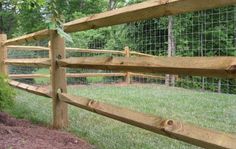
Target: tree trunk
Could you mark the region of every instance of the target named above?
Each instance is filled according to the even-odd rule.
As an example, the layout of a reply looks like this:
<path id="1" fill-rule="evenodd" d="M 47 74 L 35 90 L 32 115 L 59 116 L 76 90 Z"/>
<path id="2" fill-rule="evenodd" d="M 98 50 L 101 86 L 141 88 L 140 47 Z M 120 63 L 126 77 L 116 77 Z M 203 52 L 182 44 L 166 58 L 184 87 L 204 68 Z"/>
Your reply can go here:
<path id="1" fill-rule="evenodd" d="M 175 56 L 176 45 L 175 42 L 173 30 L 173 25 L 174 23 L 173 16 L 169 16 L 168 19 L 168 57 Z M 170 85 L 175 86 L 175 77 L 176 76 L 172 75 L 167 74 L 165 78 L 165 85 L 170 86 Z"/>
<path id="2" fill-rule="evenodd" d="M 109 0 L 108 10 L 112 10 L 115 9 L 117 1 L 115 0 Z"/>

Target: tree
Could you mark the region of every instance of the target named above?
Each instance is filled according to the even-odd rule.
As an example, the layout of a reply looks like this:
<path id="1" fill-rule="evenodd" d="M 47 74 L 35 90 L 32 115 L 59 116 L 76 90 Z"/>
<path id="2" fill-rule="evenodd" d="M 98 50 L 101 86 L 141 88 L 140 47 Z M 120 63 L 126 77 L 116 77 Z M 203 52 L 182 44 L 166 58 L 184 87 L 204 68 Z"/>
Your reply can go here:
<path id="1" fill-rule="evenodd" d="M 17 25 L 16 24 L 16 7 L 12 2 L 11 0 L 6 0 L 4 1 L 0 1 L 0 34 L 7 33 L 7 34 L 10 38 L 11 36 L 14 32 Z"/>

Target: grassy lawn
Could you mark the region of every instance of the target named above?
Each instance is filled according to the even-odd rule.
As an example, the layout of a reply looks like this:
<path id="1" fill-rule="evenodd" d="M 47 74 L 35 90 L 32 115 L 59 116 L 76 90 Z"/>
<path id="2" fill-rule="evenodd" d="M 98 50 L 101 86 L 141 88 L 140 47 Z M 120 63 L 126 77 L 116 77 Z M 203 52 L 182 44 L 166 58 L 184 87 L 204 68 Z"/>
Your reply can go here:
<path id="1" fill-rule="evenodd" d="M 115 105 L 119 105 L 123 107 L 127 107 L 139 111 L 153 114 L 168 118 L 181 120 L 209 128 L 212 128 L 226 132 L 236 133 L 236 95 L 219 94 L 206 92 L 200 92 L 177 88 L 171 88 L 163 86 L 151 85 L 131 85 L 127 86 L 95 85 L 91 86 L 69 87 L 69 94 L 84 96 Z M 129 149 L 133 148 L 137 149 L 170 148 L 196 148 L 196 147 L 182 142 L 173 140 L 129 125 L 85 111 L 72 106 L 71 106 L 69 111 L 70 115 L 70 126 L 67 130 L 87 140 L 98 148 L 103 149 Z M 51 104 L 50 99 L 33 95 L 22 91 L 17 90 L 16 104 L 14 108 L 6 110 L 11 114 L 19 118 L 25 118 L 37 123 L 49 125 L 51 120 Z"/>

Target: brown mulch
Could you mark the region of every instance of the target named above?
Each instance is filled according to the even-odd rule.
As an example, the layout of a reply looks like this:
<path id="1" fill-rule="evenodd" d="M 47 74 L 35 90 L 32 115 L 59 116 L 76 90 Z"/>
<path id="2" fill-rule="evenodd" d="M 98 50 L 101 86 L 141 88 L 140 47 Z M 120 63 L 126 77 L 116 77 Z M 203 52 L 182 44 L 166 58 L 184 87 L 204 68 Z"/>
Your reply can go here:
<path id="1" fill-rule="evenodd" d="M 23 120 L 19 120 L 12 117 L 5 113 L 0 112 L 0 149 L 94 149 L 94 146 L 93 146 L 89 144 L 85 141 L 76 137 L 71 134 L 61 131 L 55 130 L 48 128 L 31 124 L 29 121 Z"/>

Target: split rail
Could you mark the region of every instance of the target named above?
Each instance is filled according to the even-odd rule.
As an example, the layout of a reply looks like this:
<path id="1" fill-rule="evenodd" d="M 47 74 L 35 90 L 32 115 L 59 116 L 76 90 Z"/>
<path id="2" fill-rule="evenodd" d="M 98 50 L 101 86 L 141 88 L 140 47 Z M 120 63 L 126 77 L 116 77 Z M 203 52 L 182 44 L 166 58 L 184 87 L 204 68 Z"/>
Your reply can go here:
<path id="1" fill-rule="evenodd" d="M 52 98 L 53 104 L 53 126 L 56 128 L 68 127 L 68 104 L 126 123 L 178 140 L 202 147 L 209 148 L 236 148 L 236 136 L 232 134 L 228 134 L 221 132 L 204 128 L 198 127 L 194 125 L 171 119 L 165 119 L 159 116 L 149 115 L 119 107 L 99 102 L 89 98 L 74 96 L 67 94 L 66 77 L 72 74 L 66 74 L 65 68 L 81 68 L 118 71 L 115 75 L 129 76 L 135 73 L 142 75 L 145 73 L 157 73 L 183 75 L 190 75 L 229 78 L 236 78 L 236 57 L 155 57 L 144 54 L 142 58 L 129 56 L 130 52 L 126 50 L 125 51 L 113 51 L 114 53 L 127 54 L 125 57 L 116 57 L 112 56 L 106 57 L 92 57 L 70 58 L 65 58 L 65 53 L 66 49 L 64 39 L 59 36 L 56 31 L 46 29 L 34 33 L 7 40 L 5 35 L 0 36 L 1 45 L 0 64 L 0 68 L 1 72 L 7 74 L 6 65 L 15 65 L 24 66 L 43 67 L 50 68 L 51 88 L 50 92 L 41 88 L 14 81 L 9 81 L 10 85 L 33 93 L 39 95 Z M 65 32 L 71 33 L 72 32 L 81 31 L 126 23 L 143 20 L 159 17 L 184 13 L 236 4 L 236 0 L 170 0 L 150 0 L 141 3 L 110 11 L 83 18 L 64 24 Z M 25 48 L 37 50 L 49 50 L 51 57 L 44 59 L 6 59 L 6 54 L 7 48 Z M 48 37 L 51 44 L 50 48 L 44 47 L 25 47 L 15 46 L 13 45 L 22 44 L 28 41 L 43 39 Z M 50 77 L 44 75 L 34 74 L 26 77 Z M 101 50 L 86 50 L 85 51 L 101 52 Z M 15 78 L 19 77 L 23 78 L 27 76 L 16 76 L 9 76 Z M 80 50 L 82 49 L 71 48 L 68 50 Z M 103 50 L 105 53 L 109 51 Z M 139 54 L 135 52 L 132 54 Z M 77 74 L 80 76 L 84 74 Z"/>

